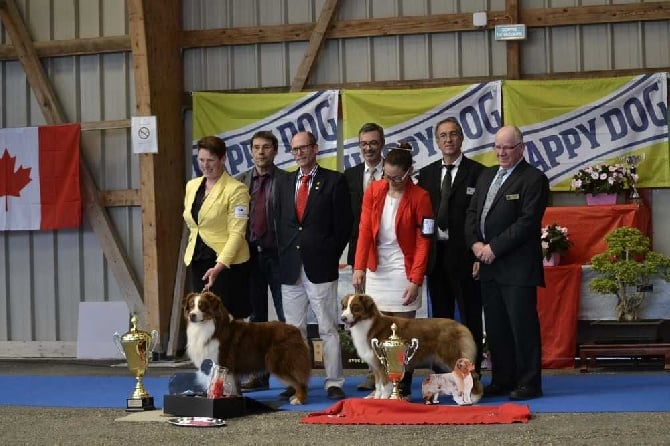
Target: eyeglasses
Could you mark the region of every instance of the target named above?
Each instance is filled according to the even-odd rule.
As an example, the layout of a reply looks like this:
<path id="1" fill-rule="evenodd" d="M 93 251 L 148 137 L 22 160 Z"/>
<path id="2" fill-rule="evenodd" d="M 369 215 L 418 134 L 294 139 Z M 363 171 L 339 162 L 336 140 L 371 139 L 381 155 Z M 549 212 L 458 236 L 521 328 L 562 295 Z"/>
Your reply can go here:
<path id="1" fill-rule="evenodd" d="M 291 152 L 295 154 L 299 152 L 304 153 L 302 152 L 306 152 L 309 149 L 315 145 L 313 144 L 307 144 L 303 145 L 294 147 L 291 148 Z"/>
<path id="2" fill-rule="evenodd" d="M 360 141 L 359 143 L 359 147 L 363 149 L 367 147 L 374 149 L 380 146 L 382 144 L 378 141 L 375 140 L 371 141 Z"/>
<path id="3" fill-rule="evenodd" d="M 407 177 L 409 173 L 409 169 L 401 176 L 394 176 L 396 177 L 389 176 L 385 171 L 384 174 L 384 178 L 393 183 L 400 183 L 404 181 Z"/>
<path id="4" fill-rule="evenodd" d="M 506 146 L 494 145 L 494 148 L 497 150 L 506 151 L 510 151 L 515 149 L 524 143 L 520 142 L 512 146 Z"/>
<path id="5" fill-rule="evenodd" d="M 440 133 L 437 135 L 439 139 L 448 139 L 446 138 L 456 139 L 461 137 L 461 133 L 458 131 L 451 131 L 449 132 L 444 132 Z"/>

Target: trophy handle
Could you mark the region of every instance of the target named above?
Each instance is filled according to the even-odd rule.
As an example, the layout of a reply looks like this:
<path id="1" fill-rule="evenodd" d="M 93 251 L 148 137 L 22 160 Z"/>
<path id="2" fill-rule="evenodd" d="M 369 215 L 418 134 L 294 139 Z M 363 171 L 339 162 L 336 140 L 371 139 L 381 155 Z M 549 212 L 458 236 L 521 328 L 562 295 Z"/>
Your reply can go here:
<path id="1" fill-rule="evenodd" d="M 113 335 L 113 340 L 117 348 L 124 358 L 126 358 L 125 352 L 121 342 L 121 335 L 117 332 L 116 331 Z"/>
<path id="2" fill-rule="evenodd" d="M 412 338 L 411 343 L 411 345 L 407 346 L 406 349 L 406 355 L 405 364 L 408 364 L 411 360 L 416 352 L 418 348 L 418 339 L 416 338 Z"/>
<path id="3" fill-rule="evenodd" d="M 384 350 L 380 347 L 379 342 L 377 338 L 372 338 L 371 341 L 371 346 L 374 353 L 381 362 L 382 364 L 386 364 L 386 356 Z"/>

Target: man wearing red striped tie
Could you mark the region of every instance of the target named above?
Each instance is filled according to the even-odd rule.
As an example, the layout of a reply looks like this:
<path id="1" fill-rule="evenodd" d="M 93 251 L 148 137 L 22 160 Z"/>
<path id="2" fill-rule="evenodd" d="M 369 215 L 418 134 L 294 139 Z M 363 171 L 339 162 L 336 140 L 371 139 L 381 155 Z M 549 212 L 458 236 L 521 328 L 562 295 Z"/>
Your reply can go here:
<path id="1" fill-rule="evenodd" d="M 306 338 L 306 323 L 308 307 L 312 308 L 316 317 L 323 346 L 324 364 L 326 375 L 324 386 L 330 399 L 341 399 L 345 397 L 342 387 L 344 382 L 338 327 L 339 317 L 337 290 L 340 258 L 349 240 L 353 221 L 349 191 L 343 174 L 320 166 L 317 162 L 318 145 L 315 137 L 311 132 L 303 131 L 295 134 L 291 141 L 291 148 L 298 170 L 277 184 L 277 200 L 275 214 L 278 241 L 283 304 L 286 322 L 298 327 Z M 289 399 L 295 390 L 288 388 L 280 396 Z"/>

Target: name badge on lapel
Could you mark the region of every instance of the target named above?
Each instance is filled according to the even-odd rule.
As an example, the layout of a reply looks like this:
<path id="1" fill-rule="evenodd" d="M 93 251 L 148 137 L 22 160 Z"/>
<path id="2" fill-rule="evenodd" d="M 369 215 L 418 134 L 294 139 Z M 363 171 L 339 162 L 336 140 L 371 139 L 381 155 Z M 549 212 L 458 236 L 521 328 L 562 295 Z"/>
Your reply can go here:
<path id="1" fill-rule="evenodd" d="M 476 189 L 473 187 L 467 187 L 466 190 L 466 195 L 474 195 Z"/>
<path id="2" fill-rule="evenodd" d="M 520 197 L 519 194 L 509 194 L 505 196 L 506 201 L 507 200 L 519 200 Z"/>

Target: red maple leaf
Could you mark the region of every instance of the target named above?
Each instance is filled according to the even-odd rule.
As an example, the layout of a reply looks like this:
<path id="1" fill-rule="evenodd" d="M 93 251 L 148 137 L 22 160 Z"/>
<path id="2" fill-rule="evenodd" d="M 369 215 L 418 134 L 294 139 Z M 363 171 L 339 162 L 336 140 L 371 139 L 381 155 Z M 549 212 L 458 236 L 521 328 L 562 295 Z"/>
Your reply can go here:
<path id="1" fill-rule="evenodd" d="M 20 192 L 31 180 L 30 176 L 31 168 L 25 168 L 21 165 L 15 172 L 16 157 L 11 157 L 6 147 L 3 154 L 0 158 L 0 197 L 5 195 L 5 210 L 8 211 L 8 196 L 20 197 Z"/>

